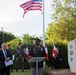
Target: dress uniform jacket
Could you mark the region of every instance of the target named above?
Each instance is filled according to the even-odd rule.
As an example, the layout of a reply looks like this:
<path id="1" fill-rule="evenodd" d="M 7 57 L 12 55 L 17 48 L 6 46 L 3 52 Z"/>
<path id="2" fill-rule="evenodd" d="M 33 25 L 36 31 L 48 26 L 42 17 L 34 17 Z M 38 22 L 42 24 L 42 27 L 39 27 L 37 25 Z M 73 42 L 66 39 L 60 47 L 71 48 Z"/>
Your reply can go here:
<path id="1" fill-rule="evenodd" d="M 40 46 L 33 45 L 30 50 L 30 56 L 33 57 L 45 57 L 46 56 L 45 49 L 43 46 L 39 45 Z M 43 60 L 42 62 L 38 62 L 38 68 L 43 68 Z M 36 63 L 34 62 L 32 62 L 31 65 L 32 68 L 36 68 Z"/>

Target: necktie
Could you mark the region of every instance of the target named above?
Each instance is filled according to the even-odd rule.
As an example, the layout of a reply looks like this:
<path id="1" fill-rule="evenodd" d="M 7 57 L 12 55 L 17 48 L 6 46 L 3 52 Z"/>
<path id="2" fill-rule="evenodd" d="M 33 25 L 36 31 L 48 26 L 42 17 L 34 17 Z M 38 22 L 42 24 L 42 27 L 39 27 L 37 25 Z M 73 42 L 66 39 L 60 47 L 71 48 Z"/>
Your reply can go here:
<path id="1" fill-rule="evenodd" d="M 5 58 L 6 58 L 6 50 L 3 50 Z"/>

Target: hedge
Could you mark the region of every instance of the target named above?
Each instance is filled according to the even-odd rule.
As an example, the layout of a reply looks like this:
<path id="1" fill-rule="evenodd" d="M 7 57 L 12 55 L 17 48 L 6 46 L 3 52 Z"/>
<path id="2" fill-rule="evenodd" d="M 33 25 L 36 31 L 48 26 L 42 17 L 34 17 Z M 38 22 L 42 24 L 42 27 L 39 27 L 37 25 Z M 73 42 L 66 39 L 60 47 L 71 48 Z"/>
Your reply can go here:
<path id="1" fill-rule="evenodd" d="M 68 53 L 67 44 L 65 44 L 59 43 L 58 46 L 59 51 L 60 49 L 62 59 L 61 66 L 62 69 L 69 69 L 68 60 Z M 54 59 L 52 55 L 53 47 L 51 43 L 49 46 L 48 44 L 48 50 L 49 56 L 49 60 L 46 61 L 46 64 L 50 67 L 54 68 Z M 64 64 L 64 65 L 63 66 L 63 64 Z"/>

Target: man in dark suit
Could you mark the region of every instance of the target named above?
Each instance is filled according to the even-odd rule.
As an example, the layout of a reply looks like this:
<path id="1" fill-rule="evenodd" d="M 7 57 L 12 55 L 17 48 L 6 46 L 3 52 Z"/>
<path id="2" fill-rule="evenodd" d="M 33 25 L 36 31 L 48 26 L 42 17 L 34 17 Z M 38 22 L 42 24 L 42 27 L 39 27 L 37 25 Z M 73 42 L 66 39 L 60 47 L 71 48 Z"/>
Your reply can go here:
<path id="1" fill-rule="evenodd" d="M 6 44 L 4 42 L 1 46 L 0 55 L 0 75 L 10 75 L 10 66 L 6 66 L 5 64 L 5 60 L 7 62 L 12 59 L 12 55 L 11 55 L 10 51 L 6 50 Z"/>

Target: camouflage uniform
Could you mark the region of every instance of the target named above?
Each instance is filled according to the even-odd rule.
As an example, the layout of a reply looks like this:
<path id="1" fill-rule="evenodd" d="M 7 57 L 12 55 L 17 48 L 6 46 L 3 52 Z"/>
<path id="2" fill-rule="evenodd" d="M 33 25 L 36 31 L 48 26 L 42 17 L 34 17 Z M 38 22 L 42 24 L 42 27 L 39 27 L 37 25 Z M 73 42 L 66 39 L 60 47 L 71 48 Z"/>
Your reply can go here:
<path id="1" fill-rule="evenodd" d="M 23 49 L 22 48 L 18 48 L 18 46 L 15 53 L 16 63 L 16 70 L 18 73 L 18 70 L 20 67 L 23 72 L 24 70 L 24 58 Z"/>

